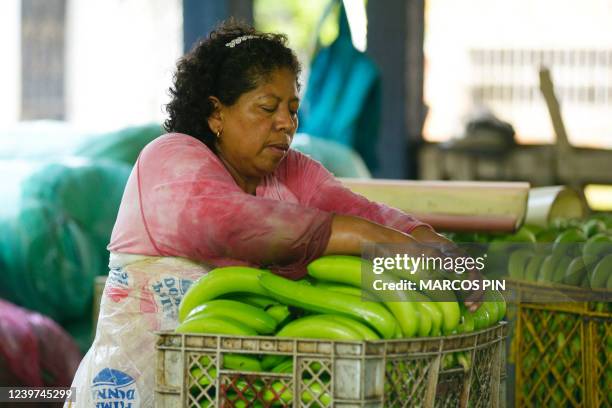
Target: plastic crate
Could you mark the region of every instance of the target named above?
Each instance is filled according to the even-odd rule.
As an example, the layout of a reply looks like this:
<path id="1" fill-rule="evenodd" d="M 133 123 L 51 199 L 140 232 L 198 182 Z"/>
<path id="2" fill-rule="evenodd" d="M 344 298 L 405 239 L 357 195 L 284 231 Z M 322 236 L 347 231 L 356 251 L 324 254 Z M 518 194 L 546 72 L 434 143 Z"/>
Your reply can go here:
<path id="1" fill-rule="evenodd" d="M 612 297 L 612 292 L 599 290 L 595 291 L 555 284 L 546 284 L 509 280 L 509 286 L 516 296 L 516 318 L 512 342 L 512 350 L 515 366 L 515 406 L 612 407 L 612 304 L 605 301 Z M 558 302 L 561 296 L 574 301 Z M 532 300 L 537 296 L 542 303 L 523 300 Z"/>
<path id="2" fill-rule="evenodd" d="M 242 406 L 257 407 L 376 407 L 451 406 L 490 407 L 503 406 L 502 391 L 506 326 L 503 322 L 494 327 L 474 333 L 446 337 L 356 342 L 280 338 L 274 337 L 248 337 L 163 333 L 158 333 L 155 400 L 157 407 L 238 407 Z M 243 372 L 223 370 L 222 358 L 229 353 L 257 355 L 283 355 L 293 359 L 293 373 L 285 374 Z M 446 353 L 467 352 L 472 363 L 467 371 L 461 369 L 441 370 L 441 361 Z M 246 403 L 245 395 L 250 395 L 251 403 Z"/>

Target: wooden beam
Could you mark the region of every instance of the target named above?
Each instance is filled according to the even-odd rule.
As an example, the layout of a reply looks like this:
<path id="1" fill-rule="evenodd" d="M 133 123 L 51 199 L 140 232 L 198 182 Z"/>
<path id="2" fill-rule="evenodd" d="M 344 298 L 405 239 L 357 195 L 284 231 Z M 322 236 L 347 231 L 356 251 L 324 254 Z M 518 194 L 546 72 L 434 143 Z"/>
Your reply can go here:
<path id="1" fill-rule="evenodd" d="M 521 226 L 526 215 L 530 184 L 523 182 L 419 181 L 356 179 L 341 179 L 342 183 L 351 190 L 373 201 L 380 202 L 408 213 L 442 231 L 466 231 L 511 232 Z"/>

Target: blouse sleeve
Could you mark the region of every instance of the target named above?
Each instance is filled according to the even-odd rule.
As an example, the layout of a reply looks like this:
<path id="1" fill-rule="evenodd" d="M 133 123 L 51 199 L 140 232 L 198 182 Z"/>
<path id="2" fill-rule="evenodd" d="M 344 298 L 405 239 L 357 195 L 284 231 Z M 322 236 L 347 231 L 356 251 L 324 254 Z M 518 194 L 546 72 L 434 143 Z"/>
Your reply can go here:
<path id="1" fill-rule="evenodd" d="M 240 189 L 220 162 L 208 148 L 195 139 L 186 136 L 162 141 L 151 148 L 143 151 L 137 163 L 139 198 L 142 217 L 149 240 L 161 256 L 181 256 L 218 265 L 228 264 L 227 259 L 243 261 L 247 264 L 271 268 L 280 274 L 294 278 L 304 276 L 306 264 L 322 255 L 326 247 L 331 231 L 332 215 L 320 209 L 249 195 Z"/>
<path id="2" fill-rule="evenodd" d="M 418 226 L 432 227 L 399 210 L 380 203 L 373 202 L 343 186 L 333 175 L 318 162 L 302 154 L 296 152 L 288 163 L 285 176 L 287 184 L 298 197 L 301 203 L 307 206 L 317 208 L 323 211 L 346 215 L 356 216 L 408 233 Z"/>

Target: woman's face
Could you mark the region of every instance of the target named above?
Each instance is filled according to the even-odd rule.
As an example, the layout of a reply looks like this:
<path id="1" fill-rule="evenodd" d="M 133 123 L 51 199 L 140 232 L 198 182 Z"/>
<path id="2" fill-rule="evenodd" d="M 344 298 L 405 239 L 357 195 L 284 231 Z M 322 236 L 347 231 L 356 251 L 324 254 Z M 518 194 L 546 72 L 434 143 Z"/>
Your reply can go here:
<path id="1" fill-rule="evenodd" d="M 222 133 L 216 144 L 218 154 L 225 163 L 234 177 L 238 176 L 244 180 L 261 178 L 272 173 L 288 151 L 298 124 L 297 112 L 299 105 L 298 93 L 295 74 L 290 69 L 279 69 L 274 71 L 255 89 L 241 95 L 235 104 L 228 106 L 221 105 L 208 122 L 214 132 L 222 128 Z"/>

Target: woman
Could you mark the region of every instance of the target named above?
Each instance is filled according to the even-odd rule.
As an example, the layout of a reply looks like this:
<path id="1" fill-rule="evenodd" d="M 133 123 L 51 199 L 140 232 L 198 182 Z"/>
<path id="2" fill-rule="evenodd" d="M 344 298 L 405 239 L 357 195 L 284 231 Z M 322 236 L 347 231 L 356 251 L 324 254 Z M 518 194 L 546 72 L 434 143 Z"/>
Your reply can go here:
<path id="1" fill-rule="evenodd" d="M 453 245 L 428 226 L 397 210 L 369 201 L 345 188 L 317 162 L 291 149 L 290 145 L 297 128 L 299 62 L 282 35 L 260 33 L 251 28 L 226 22 L 179 61 L 171 93 L 172 100 L 167 107 L 170 116 L 164 125 L 169 133 L 151 142 L 141 153 L 127 184 L 109 246 L 111 272 L 105 289 L 95 341 L 80 367 L 73 385 L 79 387 L 78 401 L 108 403 L 108 395 L 132 396 L 131 405 L 152 406 L 154 330 L 176 328 L 176 311 L 184 291 L 193 280 L 214 266 L 243 265 L 271 268 L 274 272 L 293 279 L 304 277 L 309 261 L 328 254 L 360 254 L 362 244 L 366 242 Z M 417 253 L 438 254 L 438 250 L 420 246 Z"/>
<path id="2" fill-rule="evenodd" d="M 286 39 L 282 35 L 258 33 L 252 28 L 226 23 L 180 61 L 171 93 L 174 98 L 167 107 L 170 117 L 165 124 L 168 134 L 157 139 L 143 150 L 126 190 L 109 247 L 110 252 L 165 256 L 179 256 L 217 266 L 242 264 L 271 268 L 288 277 L 299 278 L 305 274 L 305 264 L 322 255 L 331 254 L 359 255 L 364 242 L 399 243 L 450 243 L 428 226 L 401 212 L 369 201 L 345 188 L 317 162 L 291 149 L 290 144 L 298 126 L 297 115 L 300 66 L 294 53 L 285 45 Z"/>

